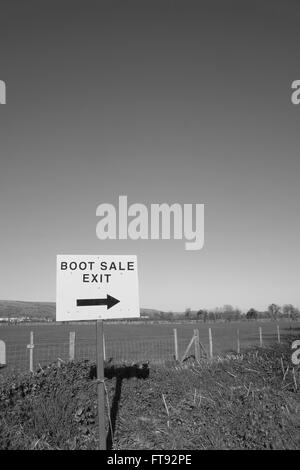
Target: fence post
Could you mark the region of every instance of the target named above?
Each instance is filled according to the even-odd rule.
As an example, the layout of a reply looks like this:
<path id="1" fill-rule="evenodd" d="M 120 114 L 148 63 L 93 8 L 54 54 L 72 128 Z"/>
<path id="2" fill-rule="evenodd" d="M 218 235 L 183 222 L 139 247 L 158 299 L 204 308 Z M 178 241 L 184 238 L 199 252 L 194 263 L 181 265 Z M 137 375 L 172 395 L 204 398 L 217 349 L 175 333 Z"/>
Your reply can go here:
<path id="1" fill-rule="evenodd" d="M 237 329 L 237 354 L 240 354 L 240 340 L 239 329 Z"/>
<path id="2" fill-rule="evenodd" d="M 192 345 L 195 340 L 195 337 L 193 333 L 193 336 L 186 349 L 181 359 L 181 362 L 183 362 L 183 361 L 187 355 L 188 351 L 189 351 Z"/>
<path id="3" fill-rule="evenodd" d="M 213 346 L 212 335 L 211 328 L 208 329 L 209 337 L 209 355 L 212 360 L 213 357 Z"/>
<path id="4" fill-rule="evenodd" d="M 259 332 L 260 346 L 261 348 L 263 345 L 262 330 L 262 327 L 259 327 Z"/>
<path id="5" fill-rule="evenodd" d="M 174 335 L 174 340 L 175 356 L 175 360 L 178 361 L 178 344 L 177 329 L 175 328 L 173 329 Z"/>
<path id="6" fill-rule="evenodd" d="M 69 361 L 74 361 L 75 357 L 75 332 L 70 332 L 69 335 Z"/>
<path id="7" fill-rule="evenodd" d="M 0 340 L 0 367 L 2 364 L 2 366 L 6 365 L 6 345 L 4 341 L 2 340 Z"/>
<path id="8" fill-rule="evenodd" d="M 278 343 L 281 343 L 280 332 L 280 328 L 278 324 L 277 327 L 277 333 Z"/>
<path id="9" fill-rule="evenodd" d="M 194 329 L 195 345 L 195 357 L 196 361 L 200 362 L 200 352 L 199 335 L 199 331 L 198 329 Z"/>
<path id="10" fill-rule="evenodd" d="M 33 372 L 33 358 L 34 340 L 34 334 L 32 330 L 30 333 L 30 342 L 27 346 L 27 347 L 29 350 L 29 368 L 30 372 Z"/>

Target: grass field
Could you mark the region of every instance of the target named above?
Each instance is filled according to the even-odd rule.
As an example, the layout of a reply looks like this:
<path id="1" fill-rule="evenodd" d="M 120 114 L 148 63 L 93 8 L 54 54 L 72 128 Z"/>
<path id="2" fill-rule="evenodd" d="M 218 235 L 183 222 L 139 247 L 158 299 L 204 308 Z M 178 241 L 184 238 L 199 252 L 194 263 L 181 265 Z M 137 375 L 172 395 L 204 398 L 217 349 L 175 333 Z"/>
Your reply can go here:
<path id="1" fill-rule="evenodd" d="M 190 339 L 193 333 L 193 329 L 198 328 L 200 335 L 200 340 L 204 345 L 208 345 L 208 327 L 212 328 L 215 351 L 220 353 L 236 348 L 236 333 L 239 328 L 240 340 L 243 346 L 253 345 L 259 342 L 259 337 L 258 328 L 262 327 L 263 335 L 263 339 L 267 344 L 277 338 L 277 325 L 279 325 L 282 338 L 289 334 L 300 334 L 300 322 L 273 322 L 269 321 L 263 322 L 245 322 L 207 323 L 176 323 L 130 324 L 105 324 L 104 327 L 106 339 L 112 341 L 128 341 L 154 339 L 161 341 L 173 338 L 173 329 L 177 328 L 179 339 L 187 341 Z M 58 344 L 68 341 L 68 335 L 70 331 L 76 331 L 76 340 L 83 344 L 93 344 L 95 340 L 95 326 L 92 324 L 61 324 L 52 323 L 48 324 L 34 324 L 0 325 L 0 339 L 4 340 L 7 344 L 28 344 L 30 331 L 34 331 L 35 343 L 44 344 Z"/>
<path id="2" fill-rule="evenodd" d="M 106 344 L 106 356 L 117 360 L 148 361 L 161 362 L 172 359 L 174 354 L 174 346 L 173 329 L 177 328 L 179 351 L 179 357 L 183 354 L 193 334 L 195 328 L 199 329 L 200 342 L 208 352 L 208 327 L 212 330 L 214 356 L 237 351 L 237 329 L 239 332 L 241 349 L 259 346 L 259 326 L 263 330 L 263 344 L 266 346 L 277 341 L 277 324 L 280 328 L 281 340 L 290 335 L 300 338 L 300 322 L 290 322 L 285 321 L 277 322 L 245 322 L 209 323 L 163 323 L 141 324 L 113 324 L 105 323 L 104 328 Z M 30 331 L 34 331 L 34 359 L 35 365 L 44 365 L 60 357 L 66 361 L 68 357 L 69 331 L 75 331 L 76 335 L 75 359 L 86 359 L 95 360 L 95 326 L 91 324 L 34 324 L 0 325 L 0 338 L 6 342 L 7 348 L 7 361 L 9 368 L 28 369 L 29 352 L 26 346 L 29 342 Z"/>

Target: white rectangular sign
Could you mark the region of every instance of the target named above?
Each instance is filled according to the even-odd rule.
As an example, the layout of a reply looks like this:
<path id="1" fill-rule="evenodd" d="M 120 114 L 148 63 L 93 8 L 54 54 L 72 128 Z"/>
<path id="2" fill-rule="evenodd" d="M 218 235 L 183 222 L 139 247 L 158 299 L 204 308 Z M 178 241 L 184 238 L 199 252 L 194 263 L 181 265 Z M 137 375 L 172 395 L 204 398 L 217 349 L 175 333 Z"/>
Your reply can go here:
<path id="1" fill-rule="evenodd" d="M 133 255 L 57 255 L 56 321 L 69 321 L 126 318 L 140 317 L 137 264 L 137 257 Z"/>

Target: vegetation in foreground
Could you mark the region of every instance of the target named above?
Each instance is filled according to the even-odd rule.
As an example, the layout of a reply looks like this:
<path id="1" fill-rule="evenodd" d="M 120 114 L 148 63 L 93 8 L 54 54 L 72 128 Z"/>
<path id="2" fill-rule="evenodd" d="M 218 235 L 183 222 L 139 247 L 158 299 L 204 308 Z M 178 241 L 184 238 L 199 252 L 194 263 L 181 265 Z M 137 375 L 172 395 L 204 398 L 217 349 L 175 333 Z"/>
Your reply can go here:
<path id="1" fill-rule="evenodd" d="M 210 363 L 178 365 L 174 363 L 164 367 L 107 364 L 105 386 L 107 393 L 107 448 L 120 449 L 289 449 L 300 449 L 300 419 L 299 366 L 293 369 L 291 362 L 291 350 L 288 344 L 266 349 L 252 350 L 238 356 L 229 356 Z M 6 378 L 0 385 L 0 449 L 97 449 L 97 410 L 95 365 L 87 361 L 74 363 L 62 364 L 60 368 L 54 364 L 33 374 Z"/>

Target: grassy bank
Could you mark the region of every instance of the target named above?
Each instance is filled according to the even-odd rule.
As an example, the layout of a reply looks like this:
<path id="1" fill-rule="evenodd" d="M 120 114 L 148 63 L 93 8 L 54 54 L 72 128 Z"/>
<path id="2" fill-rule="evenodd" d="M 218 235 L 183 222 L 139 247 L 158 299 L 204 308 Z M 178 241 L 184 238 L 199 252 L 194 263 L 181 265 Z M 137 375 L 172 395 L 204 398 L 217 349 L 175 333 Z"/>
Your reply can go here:
<path id="1" fill-rule="evenodd" d="M 170 363 L 169 367 L 162 367 L 123 365 L 106 365 L 107 412 L 107 442 L 109 448 L 122 449 L 300 449 L 300 370 L 290 363 L 291 351 L 288 344 L 265 349 L 258 349 L 210 363 L 192 364 L 182 366 Z M 94 364 L 87 361 L 62 365 L 59 369 L 55 364 L 34 374 L 10 377 L 0 385 L 0 449 L 97 449 L 97 408 Z"/>

